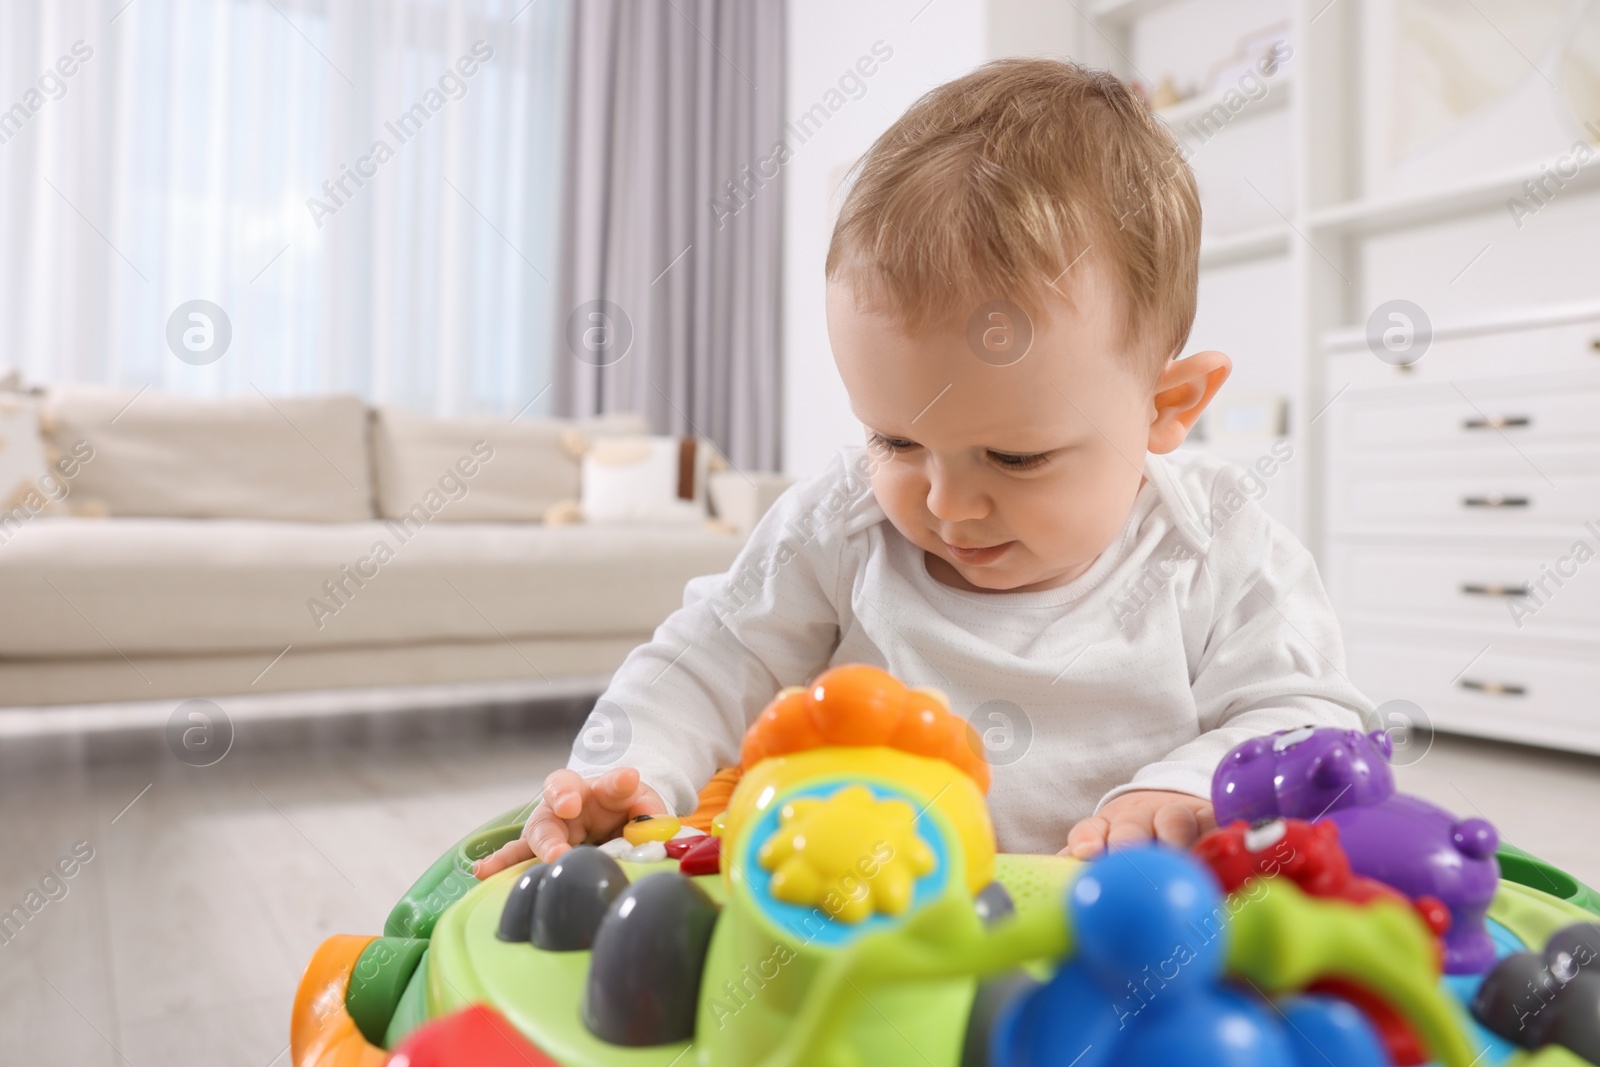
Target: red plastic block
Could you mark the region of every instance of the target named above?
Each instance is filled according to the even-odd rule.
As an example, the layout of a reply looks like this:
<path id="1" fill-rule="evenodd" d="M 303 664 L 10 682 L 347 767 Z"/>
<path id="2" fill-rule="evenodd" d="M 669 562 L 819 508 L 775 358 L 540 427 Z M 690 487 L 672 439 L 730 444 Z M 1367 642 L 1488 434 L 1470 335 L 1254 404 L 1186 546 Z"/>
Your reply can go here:
<path id="1" fill-rule="evenodd" d="M 680 859 L 697 844 L 706 839 L 701 836 L 690 836 L 668 840 L 664 844 L 668 858 L 675 859 Z"/>
<path id="2" fill-rule="evenodd" d="M 388 1067 L 561 1067 L 558 1063 L 536 1048 L 498 1012 L 484 1005 L 474 1004 L 419 1028 L 402 1043 L 388 1062 Z"/>
<path id="3" fill-rule="evenodd" d="M 696 839 L 695 845 L 680 858 L 680 873 L 691 876 L 717 873 L 720 869 L 721 838 L 713 836 Z"/>

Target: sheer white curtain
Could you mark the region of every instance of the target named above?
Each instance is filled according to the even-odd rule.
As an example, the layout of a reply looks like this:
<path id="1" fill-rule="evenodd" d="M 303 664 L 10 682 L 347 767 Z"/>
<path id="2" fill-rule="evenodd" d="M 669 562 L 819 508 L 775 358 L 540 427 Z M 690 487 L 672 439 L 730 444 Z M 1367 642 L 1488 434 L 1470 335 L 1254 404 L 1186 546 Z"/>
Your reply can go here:
<path id="1" fill-rule="evenodd" d="M 0 338 L 0 369 L 17 368 L 28 383 L 75 381 L 200 394 L 356 392 L 370 399 L 438 413 L 546 410 L 549 364 L 569 0 L 7 0 L 0 4 Z M 168 319 L 191 299 L 218 304 L 232 325 L 230 348 L 212 363 L 179 359 L 168 342 Z"/>

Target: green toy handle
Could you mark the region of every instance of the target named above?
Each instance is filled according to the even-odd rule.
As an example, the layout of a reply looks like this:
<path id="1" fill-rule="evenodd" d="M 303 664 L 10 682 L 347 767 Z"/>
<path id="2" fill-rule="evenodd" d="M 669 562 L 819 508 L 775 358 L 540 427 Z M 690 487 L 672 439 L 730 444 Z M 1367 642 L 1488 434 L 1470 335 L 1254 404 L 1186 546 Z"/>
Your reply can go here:
<path id="1" fill-rule="evenodd" d="M 1466 1040 L 1460 1013 L 1439 987 L 1431 969 L 1434 940 L 1411 909 L 1385 900 L 1364 905 L 1308 896 L 1287 878 L 1268 878 L 1247 883 L 1244 891 L 1229 898 L 1239 902 L 1232 918 L 1228 958 L 1228 973 L 1245 979 L 1263 993 L 1304 989 L 1318 978 L 1337 976 L 1352 980 L 1380 995 L 1412 1023 L 1441 1067 L 1470 1067 L 1476 1060 Z"/>
<path id="2" fill-rule="evenodd" d="M 856 996 L 871 1002 L 870 991 L 876 987 L 909 980 L 960 977 L 981 978 L 1033 960 L 1060 958 L 1070 953 L 1072 943 L 1063 908 L 1050 907 L 1011 917 L 988 931 L 966 899 L 951 894 L 915 914 L 902 928 L 867 936 L 831 958 L 820 972 L 792 1031 L 798 1037 L 771 1052 L 759 1067 L 857 1067 L 856 1058 L 839 1044 L 839 1033 L 849 1015 L 849 1004 Z"/>
<path id="3" fill-rule="evenodd" d="M 1559 868 L 1507 842 L 1503 842 L 1496 855 L 1502 879 L 1532 888 L 1561 900 L 1600 917 L 1600 893 Z"/>
<path id="4" fill-rule="evenodd" d="M 430 937 L 440 914 L 478 883 L 471 870 L 473 862 L 488 855 L 519 836 L 537 804 L 537 799 L 519 808 L 512 809 L 486 822 L 458 842 L 425 871 L 397 902 L 387 917 L 384 927 L 384 936 L 425 939 Z"/>

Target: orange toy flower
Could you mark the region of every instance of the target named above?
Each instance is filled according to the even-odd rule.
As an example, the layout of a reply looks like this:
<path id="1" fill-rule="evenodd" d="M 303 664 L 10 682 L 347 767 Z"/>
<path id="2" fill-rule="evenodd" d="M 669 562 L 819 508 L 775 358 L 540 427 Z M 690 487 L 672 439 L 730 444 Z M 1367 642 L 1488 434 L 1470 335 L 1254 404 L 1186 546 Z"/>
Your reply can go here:
<path id="1" fill-rule="evenodd" d="M 982 792 L 987 793 L 991 775 L 980 740 L 969 724 L 951 712 L 941 694 L 925 689 L 912 689 L 882 669 L 861 664 L 835 666 L 817 677 L 809 687 L 785 689 L 766 708 L 745 734 L 740 765 L 747 770 L 763 759 L 825 746 L 886 746 L 916 755 L 945 760 L 969 776 Z"/>

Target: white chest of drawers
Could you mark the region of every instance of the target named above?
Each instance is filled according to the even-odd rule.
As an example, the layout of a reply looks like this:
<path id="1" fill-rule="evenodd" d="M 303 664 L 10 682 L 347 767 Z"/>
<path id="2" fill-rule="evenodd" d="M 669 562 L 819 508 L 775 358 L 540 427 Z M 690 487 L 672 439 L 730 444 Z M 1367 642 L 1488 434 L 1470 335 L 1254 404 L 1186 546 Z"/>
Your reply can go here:
<path id="1" fill-rule="evenodd" d="M 1351 679 L 1376 701 L 1409 699 L 1440 729 L 1600 754 L 1600 305 L 1545 310 L 1483 323 L 1437 328 L 1427 355 L 1408 369 L 1375 359 L 1360 336 L 1344 333 L 1325 337 L 1328 406 L 1321 418 L 1323 467 L 1320 518 L 1325 579 L 1345 629 Z"/>

